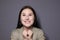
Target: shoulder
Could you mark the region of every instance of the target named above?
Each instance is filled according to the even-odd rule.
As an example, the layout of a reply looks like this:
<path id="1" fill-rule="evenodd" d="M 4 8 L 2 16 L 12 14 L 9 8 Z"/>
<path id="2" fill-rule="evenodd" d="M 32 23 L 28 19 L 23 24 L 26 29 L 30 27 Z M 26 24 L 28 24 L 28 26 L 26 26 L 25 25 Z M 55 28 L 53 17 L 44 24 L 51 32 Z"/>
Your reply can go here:
<path id="1" fill-rule="evenodd" d="M 40 32 L 39 31 L 43 32 L 43 30 L 39 28 L 33 27 L 33 30 Z"/>
<path id="2" fill-rule="evenodd" d="M 32 29 L 39 34 L 44 34 L 43 30 L 35 27 Z"/>
<path id="3" fill-rule="evenodd" d="M 38 28 L 34 28 L 36 35 L 37 33 L 37 38 L 40 40 L 45 40 L 45 38 L 43 30 Z"/>
<path id="4" fill-rule="evenodd" d="M 11 34 L 18 34 L 20 30 L 21 29 L 16 29 L 12 30 Z"/>

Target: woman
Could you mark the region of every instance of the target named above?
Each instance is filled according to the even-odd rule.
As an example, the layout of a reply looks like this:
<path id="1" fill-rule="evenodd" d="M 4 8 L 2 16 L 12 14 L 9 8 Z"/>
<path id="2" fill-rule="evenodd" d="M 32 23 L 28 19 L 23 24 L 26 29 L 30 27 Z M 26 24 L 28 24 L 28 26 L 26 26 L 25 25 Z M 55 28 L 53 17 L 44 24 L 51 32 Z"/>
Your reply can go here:
<path id="1" fill-rule="evenodd" d="M 21 10 L 19 14 L 18 22 L 17 27 L 16 29 L 12 31 L 11 36 L 11 40 L 45 40 L 44 34 L 40 27 L 39 26 L 37 22 L 37 19 L 36 14 L 33 8 L 29 6 L 24 6 Z"/>

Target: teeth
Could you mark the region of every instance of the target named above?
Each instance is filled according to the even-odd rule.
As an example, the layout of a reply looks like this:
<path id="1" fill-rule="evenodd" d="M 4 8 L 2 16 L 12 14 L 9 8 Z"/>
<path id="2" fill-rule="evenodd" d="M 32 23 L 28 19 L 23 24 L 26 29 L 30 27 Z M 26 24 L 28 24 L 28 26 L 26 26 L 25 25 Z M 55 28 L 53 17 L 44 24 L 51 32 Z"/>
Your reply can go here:
<path id="1" fill-rule="evenodd" d="M 27 22 L 26 20 L 25 23 L 29 23 L 29 21 Z"/>

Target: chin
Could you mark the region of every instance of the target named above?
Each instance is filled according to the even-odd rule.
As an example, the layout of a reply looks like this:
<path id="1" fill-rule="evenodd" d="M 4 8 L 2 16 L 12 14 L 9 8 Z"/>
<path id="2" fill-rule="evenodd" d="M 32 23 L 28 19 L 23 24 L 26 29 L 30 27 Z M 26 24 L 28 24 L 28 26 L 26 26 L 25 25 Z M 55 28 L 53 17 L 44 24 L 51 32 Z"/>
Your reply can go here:
<path id="1" fill-rule="evenodd" d="M 24 26 L 28 28 L 32 26 L 31 25 L 34 23 L 28 23 L 30 24 L 23 23 Z"/>
<path id="2" fill-rule="evenodd" d="M 31 26 L 24 26 L 28 28 L 29 27 Z"/>
<path id="3" fill-rule="evenodd" d="M 25 27 L 29 28 L 30 27 L 32 26 L 30 25 L 25 25 Z"/>

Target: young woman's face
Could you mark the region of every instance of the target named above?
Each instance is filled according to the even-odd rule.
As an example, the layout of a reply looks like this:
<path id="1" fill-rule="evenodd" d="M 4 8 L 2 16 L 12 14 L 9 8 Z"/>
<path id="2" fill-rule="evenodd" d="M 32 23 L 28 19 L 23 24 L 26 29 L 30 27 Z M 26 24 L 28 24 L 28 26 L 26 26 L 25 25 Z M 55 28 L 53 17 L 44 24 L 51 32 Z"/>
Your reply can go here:
<path id="1" fill-rule="evenodd" d="M 24 25 L 22 26 L 29 27 L 34 23 L 34 15 L 32 10 L 28 8 L 24 9 L 21 13 L 21 23 Z"/>

